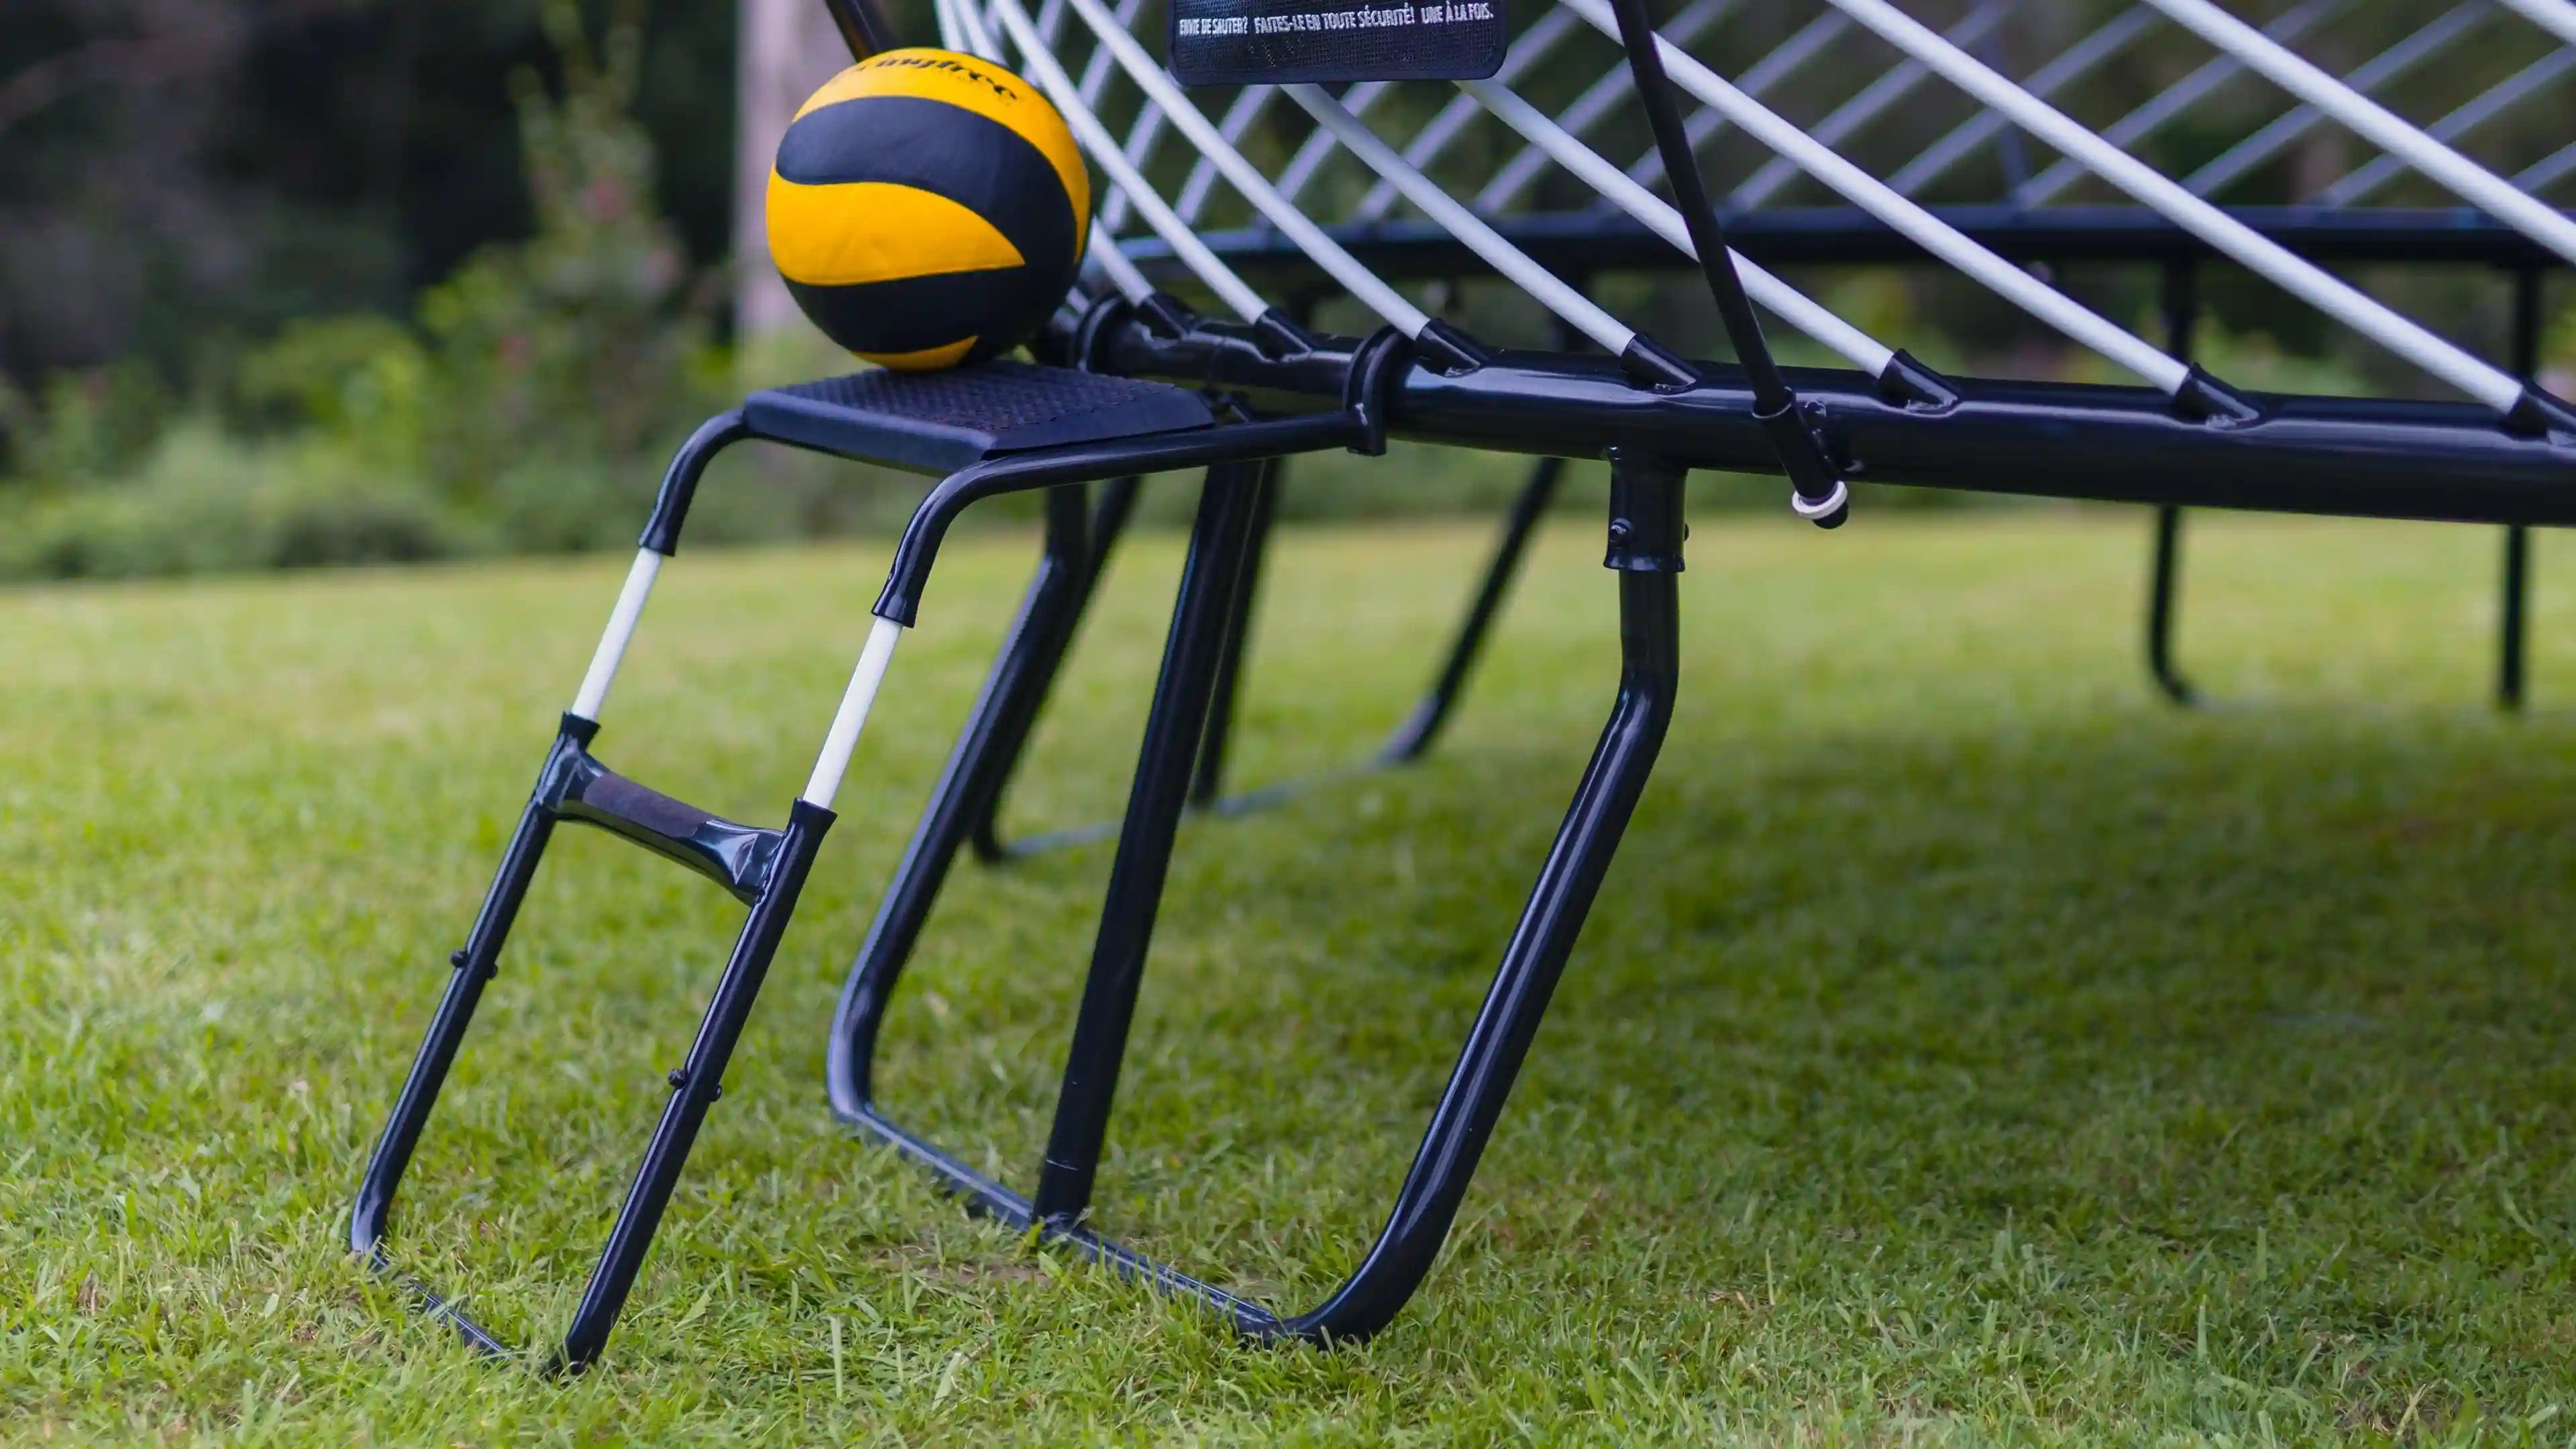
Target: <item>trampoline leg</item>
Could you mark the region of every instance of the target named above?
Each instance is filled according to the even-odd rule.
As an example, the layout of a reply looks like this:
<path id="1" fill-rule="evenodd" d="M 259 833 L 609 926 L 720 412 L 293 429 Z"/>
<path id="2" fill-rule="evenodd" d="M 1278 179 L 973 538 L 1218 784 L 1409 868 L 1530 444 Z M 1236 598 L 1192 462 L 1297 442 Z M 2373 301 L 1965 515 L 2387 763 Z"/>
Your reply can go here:
<path id="1" fill-rule="evenodd" d="M 2193 687 L 2177 672 L 2172 653 L 2173 619 L 2178 587 L 2182 508 L 2166 504 L 2157 508 L 2150 597 L 2145 641 L 2148 664 L 2154 684 L 2172 703 L 2187 707 L 2196 702 Z"/>
<path id="2" fill-rule="evenodd" d="M 2180 562 L 2182 510 L 2177 505 L 2158 506 L 2146 640 L 2147 658 L 2154 686 L 2173 704 L 2188 707 L 2196 702 L 2196 693 L 2174 663 L 2172 644 Z M 2169 353 L 2184 362 L 2193 361 L 2199 306 L 2196 269 L 2190 260 L 2168 262 L 2162 274 L 2161 297 Z"/>
<path id="3" fill-rule="evenodd" d="M 1504 597 L 1513 582 L 1530 539 L 1553 500 L 1562 479 L 1565 463 L 1560 457 L 1539 458 L 1513 506 L 1472 605 L 1462 623 L 1431 689 L 1382 747 L 1378 758 L 1391 764 L 1417 760 L 1431 748 L 1458 700 Z"/>
<path id="4" fill-rule="evenodd" d="M 2517 524 L 2506 529 L 2503 567 L 2497 693 L 2498 708 L 2517 712 L 2525 705 L 2528 594 L 2529 586 L 2529 530 Z M 2524 267 L 2515 272 L 2512 365 L 2517 376 L 2529 383 L 2538 375 L 2542 301 L 2542 275 L 2536 268 Z"/>
<path id="5" fill-rule="evenodd" d="M 994 801 L 1022 747 L 1097 577 L 1096 551 L 1086 547 L 1085 500 L 1081 489 L 1060 487 L 1045 494 L 1047 523 L 1043 556 L 1019 612 L 919 820 L 851 968 L 828 1047 L 827 1083 L 834 1104 L 849 1112 L 870 1099 L 874 1041 L 884 1010 L 962 844 L 976 824 L 989 822 Z M 1133 498 L 1133 479 L 1109 485 L 1121 511 Z"/>
<path id="6" fill-rule="evenodd" d="M 1249 1337 L 1330 1342 L 1364 1337 L 1385 1326 L 1412 1296 L 1436 1259 L 1659 753 L 1678 684 L 1677 574 L 1681 567 L 1683 470 L 1613 449 L 1609 567 L 1620 573 L 1621 671 L 1616 701 L 1384 1225 L 1360 1266 L 1321 1307 L 1289 1318 L 1149 1259 L 1083 1226 L 1148 945 L 1221 648 L 1236 561 L 1250 524 L 1246 481 L 1212 482 L 1202 506 L 1164 659 L 1036 1199 L 1025 1198 L 878 1112 L 863 1096 L 848 1096 L 847 1056 L 835 1042 L 833 1100 L 847 1123 L 925 1167 L 973 1210 L 1066 1247 L 1158 1290 L 1203 1301 Z"/>
<path id="7" fill-rule="evenodd" d="M 1085 549 L 1060 579 L 1059 627 L 1043 639 L 1030 640 L 1031 651 L 1016 670 L 1026 676 L 1017 689 L 1023 707 L 988 745 L 995 755 L 989 786 L 967 805 L 967 840 L 979 860 L 992 865 L 1019 853 L 999 836 L 999 809 L 1028 737 L 1097 587 L 1109 554 L 1131 519 L 1142 480 L 1136 477 L 1123 477 L 1107 483 L 1089 519 Z M 1017 626 L 1006 650 L 1020 647 L 1020 634 Z M 1050 538 L 1057 526 L 1050 502 Z M 997 659 L 995 670 L 997 680 L 1005 666 Z M 1071 490 L 1050 490 L 1050 498 Z"/>
<path id="8" fill-rule="evenodd" d="M 2529 529 L 2518 525 L 2505 529 L 2497 700 L 2500 709 L 2518 712 L 2525 702 L 2529 539 Z"/>
<path id="9" fill-rule="evenodd" d="M 1069 1226 L 1087 1207 L 1130 1022 L 1180 818 L 1183 814 L 1251 542 L 1261 511 L 1261 475 L 1256 468 L 1211 470 L 1202 499 L 1099 923 L 1095 946 L 1035 1202 L 1039 1219 Z"/>
<path id="10" fill-rule="evenodd" d="M 1190 805 L 1205 810 L 1221 802 L 1225 764 L 1262 569 L 1270 543 L 1284 459 L 1266 463 L 1250 485 L 1253 492 L 1252 516 L 1223 638 L 1223 650 L 1189 790 Z"/>

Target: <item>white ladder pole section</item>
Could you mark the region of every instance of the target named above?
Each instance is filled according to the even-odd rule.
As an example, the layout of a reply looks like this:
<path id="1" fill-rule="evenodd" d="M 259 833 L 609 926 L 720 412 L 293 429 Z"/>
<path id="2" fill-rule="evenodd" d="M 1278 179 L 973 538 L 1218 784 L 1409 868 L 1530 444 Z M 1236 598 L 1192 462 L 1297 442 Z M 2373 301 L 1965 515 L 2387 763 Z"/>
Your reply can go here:
<path id="1" fill-rule="evenodd" d="M 1931 253 L 2053 328 L 2139 376 L 2168 395 L 2180 389 L 2190 376 L 2186 365 L 2058 291 L 1943 222 L 1740 91 L 1680 49 L 1658 39 L 1670 79 L 1772 150 L 1790 158 L 1820 181 Z M 1617 22 L 1606 0 L 1561 0 L 1606 35 L 1617 38 Z"/>
<path id="2" fill-rule="evenodd" d="M 2502 5 L 2570 45 L 2576 45 L 2576 6 L 2565 0 L 2496 0 Z"/>
<path id="3" fill-rule="evenodd" d="M 1555 123 L 1568 133 L 1578 137 L 1587 134 L 1634 95 L 1633 78 L 1623 64 L 1612 68 L 1564 109 Z M 1490 214 L 1504 210 L 1546 171 L 1550 159 L 1545 151 L 1534 145 L 1526 147 L 1501 165 L 1470 204 L 1479 212 Z M 1688 44 L 1732 9 L 1733 0 L 1695 0 L 1669 22 L 1662 32 L 1676 44 Z"/>
<path id="4" fill-rule="evenodd" d="M 2576 261 L 2576 224 L 2331 76 L 2206 0 L 2145 0 L 2218 47 L 2242 55 L 2248 64 L 2390 154 L 2398 157 L 2449 190 L 2571 261 Z M 1882 4 L 1884 0 L 1853 0 L 1857 3 Z"/>
<path id="5" fill-rule="evenodd" d="M 2197 103 L 2246 69 L 2236 56 L 2223 54 L 2207 62 L 2109 126 L 2100 134 L 2113 145 L 2125 148 L 2145 138 L 2175 118 L 2189 112 Z M 2044 204 L 2090 172 L 2080 163 L 2063 157 L 2012 193 L 2013 203 L 2026 207 Z M 2266 26 L 2264 33 L 2284 42 L 2295 39 L 2349 6 L 2349 0 L 2306 0 Z"/>
<path id="6" fill-rule="evenodd" d="M 1514 39 L 1492 80 L 1507 86 L 1579 31 L 1579 21 L 1562 9 L 1551 8 Z M 1480 111 L 1474 102 L 1464 96 L 1454 96 L 1424 124 L 1399 154 L 1418 170 L 1432 165 Z M 1397 190 L 1382 178 L 1364 195 L 1350 219 L 1370 222 L 1384 216 L 1396 204 Z"/>
<path id="7" fill-rule="evenodd" d="M 2019 83 L 2030 93 L 2044 97 L 2084 77 L 2155 28 L 2161 17 L 2140 5 L 2124 11 L 2090 33 Z M 1901 194 L 1916 195 L 2006 128 L 2011 123 L 1989 107 L 1952 130 L 1890 176 L 1887 183 Z"/>
<path id="8" fill-rule="evenodd" d="M 2510 410 L 2521 396 L 2521 383 L 2282 247 L 2080 125 L 1881 0 L 1829 0 L 1901 48 L 1920 57 L 1981 102 L 2008 113 L 2014 122 L 2047 144 L 2079 160 L 2108 181 L 2252 270 L 2270 279 L 2331 316 L 2501 412 Z M 1606 0 L 1568 0 L 1606 9 Z M 2163 7 L 2176 0 L 2148 0 Z"/>
<path id="9" fill-rule="evenodd" d="M 639 548 L 569 713 L 595 723 L 633 636 L 665 556 L 649 548 Z"/>
<path id="10" fill-rule="evenodd" d="M 955 0 L 933 0 L 934 18 L 941 48 L 954 52 L 965 53 L 965 44 L 954 13 Z"/>
<path id="11" fill-rule="evenodd" d="M 1510 89 L 1489 81 L 1463 81 L 1458 83 L 1469 96 L 1613 204 L 1653 230 L 1686 255 L 1697 258 L 1696 246 L 1678 209 L 1652 193 Z M 1800 331 L 1839 354 L 1873 377 L 1883 374 L 1894 352 L 1730 248 L 1729 255 L 1752 299 Z"/>
<path id="12" fill-rule="evenodd" d="M 1413 338 L 1432 320 L 1351 255 L 1280 194 L 1254 166 L 1224 140 L 1140 44 L 1116 24 L 1099 0 L 1068 0 L 1071 5 L 1151 102 L 1160 106 L 1194 147 L 1215 161 L 1228 183 L 1357 301 Z M 994 0 L 998 11 L 1025 24 L 1016 0 Z"/>
<path id="13" fill-rule="evenodd" d="M 1735 88 L 1746 96 L 1760 97 L 1807 65 L 1852 28 L 1849 18 L 1830 11 L 1819 16 L 1746 71 Z M 1684 121 L 1685 140 L 1694 153 L 1716 136 L 1728 120 L 1714 109 L 1698 111 Z M 1653 147 L 1626 172 L 1641 184 L 1652 185 L 1666 176 L 1661 148 Z M 1675 43 L 1666 38 L 1668 48 Z"/>
<path id="14" fill-rule="evenodd" d="M 2443 142 L 2453 141 L 2495 119 L 2576 67 L 2576 50 L 2556 49 L 2425 129 L 2429 135 Z M 2332 206 L 2352 206 L 2405 174 L 2406 164 L 2392 156 L 2380 156 L 2336 182 L 2317 198 L 2320 203 Z"/>
<path id="15" fill-rule="evenodd" d="M 840 786 L 866 720 L 904 630 L 901 623 L 873 616 L 871 628 L 813 771 L 799 799 L 829 810 Z"/>
<path id="16" fill-rule="evenodd" d="M 1810 134 L 1823 145 L 1835 146 L 1866 126 L 1917 89 L 1931 74 L 1929 68 L 1909 58 L 1879 77 L 1810 128 Z M 1729 195 L 1727 204 L 1734 209 L 1756 208 L 1801 174 L 1795 165 L 1775 155 Z M 1968 47 L 1985 39 L 2016 9 L 2016 0 L 1987 0 L 1944 34 L 1955 43 Z"/>
<path id="17" fill-rule="evenodd" d="M 1284 86 L 1287 95 L 1333 133 L 1345 149 L 1396 186 L 1404 197 L 1506 278 L 1613 356 L 1623 353 L 1637 333 L 1515 247 L 1419 171 L 1407 165 L 1397 153 L 1320 87 L 1304 83 Z"/>
<path id="18" fill-rule="evenodd" d="M 1033 24 L 1015 0 L 994 0 L 993 12 L 1020 51 L 1023 69 L 1056 106 L 1081 146 L 1114 182 L 1132 194 L 1136 209 L 1173 250 L 1175 257 L 1246 321 L 1256 320 L 1268 308 L 1264 300 L 1221 260 L 1168 207 L 1127 160 L 1099 117 L 1081 101 L 1074 82 L 1039 41 Z M 1085 11 L 1085 23 L 1092 23 L 1092 13 Z"/>
<path id="19" fill-rule="evenodd" d="M 2344 83 L 2365 94 L 2374 92 L 2446 50 L 2485 19 L 2484 0 L 2468 0 L 2345 75 Z M 2181 180 L 2193 192 L 2208 196 L 2268 160 L 2324 122 L 2325 113 L 2312 105 L 2301 104 Z"/>
<path id="20" fill-rule="evenodd" d="M 1338 148 L 1330 132 L 1317 128 L 1307 135 L 1282 169 L 1276 184 L 1278 192 L 1289 201 L 1296 200 Z M 1392 82 L 1373 81 L 1355 84 L 1346 88 L 1341 97 L 1342 105 L 1355 115 L 1365 117 L 1382 97 L 1392 90 Z"/>
<path id="21" fill-rule="evenodd" d="M 1246 85 L 1239 92 L 1219 121 L 1219 134 L 1230 144 L 1237 144 L 1267 110 L 1278 93 L 1275 87 L 1267 85 Z M 1216 177 L 1213 163 L 1203 156 L 1195 160 L 1176 199 L 1175 209 L 1184 220 L 1196 224 L 1213 194 Z"/>

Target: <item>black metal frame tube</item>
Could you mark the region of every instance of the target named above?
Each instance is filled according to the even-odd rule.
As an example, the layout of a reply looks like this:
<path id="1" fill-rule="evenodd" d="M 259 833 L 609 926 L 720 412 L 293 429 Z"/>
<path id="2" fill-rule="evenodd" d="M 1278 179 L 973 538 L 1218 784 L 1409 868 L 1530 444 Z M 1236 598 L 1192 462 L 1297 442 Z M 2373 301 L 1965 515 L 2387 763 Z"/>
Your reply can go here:
<path id="1" fill-rule="evenodd" d="M 1248 484 L 1253 495 L 1233 597 L 1229 606 L 1223 645 L 1188 792 L 1189 805 L 1198 809 L 1212 808 L 1220 803 L 1235 713 L 1255 615 L 1260 583 L 1275 519 L 1285 460 L 1275 460 L 1259 468 Z"/>
<path id="2" fill-rule="evenodd" d="M 2146 624 L 2146 650 L 2151 679 L 2164 697 L 2177 705 L 2190 706 L 2197 695 L 2174 661 L 2173 638 L 2178 599 L 2181 536 L 2183 509 L 2166 503 L 2155 508 L 2154 548 L 2151 570 L 2151 594 Z M 2200 303 L 2196 262 L 2188 257 L 2168 261 L 2162 270 L 2161 300 L 2166 332 L 2166 351 L 2179 360 L 2191 364 L 2195 354 Z"/>
<path id="3" fill-rule="evenodd" d="M 2497 698 L 2499 708 L 2511 712 L 2523 709 L 2527 691 L 2527 654 L 2530 540 L 2527 527 L 2516 523 L 2505 528 L 2499 623 Z M 2513 271 L 2511 368 L 2529 386 L 2538 386 L 2544 274 L 2535 266 L 2522 266 Z"/>
<path id="4" fill-rule="evenodd" d="M 1259 503 L 1261 466 L 1211 469 L 1203 491 L 1100 921 L 1035 1203 L 1039 1216 L 1060 1226 L 1078 1220 L 1088 1202 L 1172 849 L 1224 656 Z"/>
<path id="5" fill-rule="evenodd" d="M 883 1012 L 884 994 L 847 992 L 829 1060 L 833 1105 L 846 1122 L 922 1164 L 978 1211 L 1071 1247 L 1155 1288 L 1200 1299 L 1252 1336 L 1332 1341 L 1364 1337 L 1387 1324 L 1416 1290 L 1435 1260 L 1648 777 L 1670 720 L 1678 677 L 1677 575 L 1681 567 L 1683 469 L 1651 454 L 1614 449 L 1609 566 L 1620 574 L 1622 667 L 1617 700 L 1384 1226 L 1357 1270 L 1317 1310 L 1287 1318 L 1136 1254 L 1081 1225 L 1105 1136 L 1107 1114 L 1186 783 L 1200 693 L 1210 687 L 1228 583 L 1211 569 L 1185 582 L 1117 862 L 1038 1194 L 1025 1199 L 882 1115 L 869 1097 L 866 1064 L 848 1046 L 874 1044 L 877 1023 L 853 1021 L 853 1009 Z M 1227 559 L 1228 530 L 1242 528 L 1239 512 L 1210 490 L 1193 543 L 1193 568 Z"/>

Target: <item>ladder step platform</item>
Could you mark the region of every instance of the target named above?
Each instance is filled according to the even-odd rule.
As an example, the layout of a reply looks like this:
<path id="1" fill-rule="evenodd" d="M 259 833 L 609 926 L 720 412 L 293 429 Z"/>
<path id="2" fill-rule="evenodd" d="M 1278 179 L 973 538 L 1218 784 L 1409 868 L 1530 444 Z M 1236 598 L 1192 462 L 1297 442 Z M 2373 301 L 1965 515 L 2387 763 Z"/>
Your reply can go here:
<path id="1" fill-rule="evenodd" d="M 1001 359 L 966 368 L 932 372 L 870 371 L 754 393 L 743 406 L 744 421 L 757 436 L 871 462 L 932 474 L 951 474 L 997 454 L 1210 427 L 1216 422 L 1204 398 L 1186 389 L 1166 384 Z"/>

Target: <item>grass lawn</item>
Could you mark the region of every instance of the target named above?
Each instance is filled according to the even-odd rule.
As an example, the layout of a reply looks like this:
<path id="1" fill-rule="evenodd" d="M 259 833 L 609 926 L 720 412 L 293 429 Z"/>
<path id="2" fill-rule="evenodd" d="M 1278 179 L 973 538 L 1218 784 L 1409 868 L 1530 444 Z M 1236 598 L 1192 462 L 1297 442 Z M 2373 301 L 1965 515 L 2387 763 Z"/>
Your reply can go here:
<path id="1" fill-rule="evenodd" d="M 565 1384 L 476 1362 L 341 1251 L 347 1197 L 621 573 L 621 559 L 0 594 L 0 1441 L 265 1443 L 1234 1441 L 2273 1442 L 2576 1439 L 2576 549 L 2541 541 L 2532 717 L 2489 713 L 2494 531 L 2195 518 L 2183 653 L 2218 707 L 2185 715 L 2152 702 L 2135 659 L 2146 524 L 2126 512 L 1877 513 L 1830 537 L 1777 518 L 1702 520 L 1684 585 L 1684 701 L 1657 775 L 1440 1266 L 1393 1330 L 1340 1352 L 1243 1348 L 1206 1318 L 970 1221 L 888 1153 L 848 1142 L 820 1100 L 824 1031 L 843 969 L 1028 570 L 1029 536 L 981 534 L 953 550 L 861 750 L 834 835 L 606 1364 Z M 1183 834 L 1098 1201 L 1102 1223 L 1197 1273 L 1294 1301 L 1327 1291 L 1374 1230 L 1609 700 L 1613 593 L 1588 516 L 1550 531 L 1438 759 Z M 739 917 L 714 887 L 593 832 L 561 833 L 395 1215 L 397 1253 L 509 1334 L 559 1330 Z M 805 777 L 882 573 L 882 547 L 682 555 L 653 606 L 597 747 L 619 769 L 721 813 L 774 822 Z M 961 866 L 897 1005 L 882 1080 L 890 1109 L 1029 1184 L 1109 854 L 1102 844 L 997 871 Z M 1237 778 L 1264 781 L 1353 758 L 1404 713 L 1463 595 L 1482 524 L 1290 531 L 1266 581 Z M 1170 535 L 1122 555 L 1010 808 L 1021 829 L 1101 817 L 1121 801 L 1179 559 Z"/>

